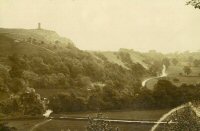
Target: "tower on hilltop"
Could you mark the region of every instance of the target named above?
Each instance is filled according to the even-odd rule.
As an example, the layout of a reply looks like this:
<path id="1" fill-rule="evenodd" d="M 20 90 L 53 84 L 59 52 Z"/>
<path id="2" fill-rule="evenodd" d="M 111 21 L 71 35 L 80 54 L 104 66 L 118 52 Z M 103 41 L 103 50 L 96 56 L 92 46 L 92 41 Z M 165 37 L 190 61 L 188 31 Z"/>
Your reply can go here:
<path id="1" fill-rule="evenodd" d="M 38 30 L 42 29 L 41 28 L 41 23 L 38 23 Z"/>

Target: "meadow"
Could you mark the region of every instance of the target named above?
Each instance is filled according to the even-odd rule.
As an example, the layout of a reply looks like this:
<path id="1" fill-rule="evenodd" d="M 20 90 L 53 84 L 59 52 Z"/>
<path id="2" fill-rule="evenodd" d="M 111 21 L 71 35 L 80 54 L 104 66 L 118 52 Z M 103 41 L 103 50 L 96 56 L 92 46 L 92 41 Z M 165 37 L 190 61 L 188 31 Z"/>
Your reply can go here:
<path id="1" fill-rule="evenodd" d="M 183 66 L 178 65 L 176 66 L 169 66 L 169 68 L 167 70 L 168 77 L 165 78 L 164 79 L 170 80 L 171 82 L 177 86 L 179 86 L 183 84 L 196 84 L 200 83 L 200 67 L 191 67 L 192 72 L 188 75 L 188 76 L 184 74 L 183 67 Z M 148 81 L 146 85 L 148 89 L 153 89 L 155 84 L 156 84 L 158 80 L 164 78 L 160 78 L 158 79 L 153 79 L 149 81 Z M 178 79 L 178 81 L 175 81 L 175 79 Z"/>
<path id="2" fill-rule="evenodd" d="M 103 112 L 103 113 L 106 118 L 112 119 L 116 119 L 135 120 L 149 120 L 156 121 L 164 114 L 170 110 L 168 109 L 164 109 L 166 110 L 150 110 L 130 111 L 117 111 Z M 63 129 L 65 130 L 70 129 L 73 131 L 83 131 L 85 130 L 87 125 L 87 121 L 83 120 L 52 120 L 36 129 L 35 131 L 60 131 Z M 119 131 L 149 131 L 149 129 L 154 125 L 152 124 L 145 124 L 117 123 L 111 123 L 111 126 L 115 127 L 119 127 L 121 130 Z M 7 121 L 10 126 L 14 126 L 15 127 L 20 131 L 27 131 L 36 124 L 41 122 L 45 120 L 46 119 L 40 119 L 36 120 L 13 120 Z M 61 116 L 76 117 L 84 117 L 93 116 L 96 114 L 93 112 L 82 112 L 78 113 L 71 113 L 57 114 L 53 114 L 53 116 L 57 117 Z"/>

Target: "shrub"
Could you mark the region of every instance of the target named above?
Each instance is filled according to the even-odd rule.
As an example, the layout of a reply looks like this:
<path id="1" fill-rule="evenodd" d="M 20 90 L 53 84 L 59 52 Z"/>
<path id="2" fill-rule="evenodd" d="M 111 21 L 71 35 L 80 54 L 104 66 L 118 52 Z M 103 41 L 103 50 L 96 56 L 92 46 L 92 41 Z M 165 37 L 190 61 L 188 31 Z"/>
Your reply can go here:
<path id="1" fill-rule="evenodd" d="M 18 130 L 14 127 L 10 127 L 5 124 L 7 123 L 0 123 L 0 131 L 14 131 Z"/>
<path id="2" fill-rule="evenodd" d="M 107 121 L 106 122 L 102 114 L 100 113 L 98 113 L 96 117 L 89 117 L 88 120 L 87 131 L 117 131 L 120 129 L 117 127 L 113 127 L 109 124 L 111 123 Z"/>
<path id="3" fill-rule="evenodd" d="M 173 81 L 177 83 L 178 82 L 179 82 L 181 81 L 177 78 L 174 78 Z"/>
<path id="4" fill-rule="evenodd" d="M 175 123 L 170 123 L 170 122 L 165 125 L 165 130 L 163 131 L 199 131 L 200 129 L 200 118 L 198 117 L 197 117 L 196 113 L 192 110 L 190 106 L 189 105 L 187 106 L 182 110 L 184 111 L 176 112 L 176 113 L 172 115 L 171 121 Z"/>

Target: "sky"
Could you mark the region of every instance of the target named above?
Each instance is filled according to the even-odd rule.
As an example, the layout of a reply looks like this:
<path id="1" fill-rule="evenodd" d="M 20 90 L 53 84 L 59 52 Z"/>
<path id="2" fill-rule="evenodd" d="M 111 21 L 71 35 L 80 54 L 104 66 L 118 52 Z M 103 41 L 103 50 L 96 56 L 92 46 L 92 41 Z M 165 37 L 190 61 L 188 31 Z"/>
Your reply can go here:
<path id="1" fill-rule="evenodd" d="M 37 28 L 38 21 L 42 24 L 42 28 L 56 31 L 60 35 L 68 38 L 72 40 L 78 48 L 85 50 L 108 51 L 114 51 L 120 48 L 128 48 L 144 52 L 151 50 L 155 50 L 166 53 L 169 52 L 190 50 L 191 51 L 196 51 L 200 49 L 200 10 L 195 9 L 191 6 L 186 6 L 186 0 L 0 0 L 0 27 L 7 28 Z"/>

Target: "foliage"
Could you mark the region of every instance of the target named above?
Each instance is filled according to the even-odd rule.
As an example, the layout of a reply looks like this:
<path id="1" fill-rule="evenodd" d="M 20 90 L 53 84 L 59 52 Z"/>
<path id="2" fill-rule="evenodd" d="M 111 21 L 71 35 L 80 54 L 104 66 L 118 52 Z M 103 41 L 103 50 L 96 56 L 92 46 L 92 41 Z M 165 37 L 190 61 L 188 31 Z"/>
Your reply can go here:
<path id="1" fill-rule="evenodd" d="M 162 63 L 162 64 L 166 66 L 167 69 L 170 65 L 170 61 L 169 58 L 163 58 Z"/>
<path id="2" fill-rule="evenodd" d="M 132 96 L 138 92 L 141 85 L 140 79 L 146 72 L 143 66 L 137 63 L 128 62 L 130 69 L 126 69 L 116 64 L 109 62 L 106 60 L 102 62 L 94 58 L 93 56 L 86 52 L 71 47 L 55 53 L 60 57 L 50 57 L 46 55 L 38 54 L 30 55 L 14 54 L 7 57 L 9 62 L 6 67 L 0 66 L 4 77 L 0 79 L 1 90 L 2 89 L 9 92 L 19 96 L 19 100 L 16 101 L 22 109 L 23 107 L 23 113 L 26 114 L 33 113 L 33 115 L 37 114 L 41 114 L 43 108 L 41 104 L 39 99 L 35 99 L 38 97 L 30 93 L 26 95 L 26 90 L 28 87 L 37 89 L 38 88 L 52 88 L 57 89 L 61 88 L 66 89 L 67 94 L 60 94 L 50 97 L 49 107 L 58 112 L 71 111 L 94 110 L 98 108 L 104 109 L 119 109 L 124 108 L 131 107 Z M 8 105 L 4 103 L 5 104 L 0 105 L 6 107 L 2 109 L 6 110 L 12 107 L 12 102 L 8 102 Z M 103 86 L 95 86 L 95 83 L 103 83 Z M 93 89 L 90 91 L 94 93 L 89 93 L 87 89 Z M 43 42 L 41 46 L 45 46 L 47 44 Z M 31 99 L 34 104 L 29 103 Z M 9 111 L 6 113 L 12 113 L 13 111 Z M 59 42 L 56 46 L 60 47 Z M 95 96 L 101 95 L 102 98 Z M 36 40 L 34 44 L 38 43 Z"/>
<path id="3" fill-rule="evenodd" d="M 165 127 L 164 131 L 199 131 L 200 129 L 200 119 L 196 114 L 191 108 L 190 106 L 187 106 L 182 110 L 180 112 L 176 111 L 176 113 L 172 114 L 170 121 L 174 122 L 172 123 L 169 122 L 169 123 L 165 125 Z"/>
<path id="4" fill-rule="evenodd" d="M 120 51 L 117 55 L 118 55 L 118 56 L 122 61 L 123 62 L 129 66 L 129 65 L 133 63 L 132 61 L 129 53 Z"/>
<path id="5" fill-rule="evenodd" d="M 0 123 L 0 131 L 16 131 L 18 130 L 14 127 L 10 127 L 5 124 L 7 123 Z"/>
<path id="6" fill-rule="evenodd" d="M 30 93 L 25 93 L 21 94 L 18 96 L 14 96 L 4 101 L 0 102 L 0 112 L 4 113 L 5 114 L 12 114 L 18 112 L 19 112 L 23 115 L 39 115 L 43 113 L 44 111 L 44 105 L 42 100 L 41 100 L 39 95 L 34 93 L 35 92 L 28 92 Z"/>
<path id="7" fill-rule="evenodd" d="M 73 93 L 69 93 L 71 94 L 59 94 L 54 96 L 50 98 L 49 108 L 52 109 L 56 113 L 70 111 L 84 111 L 84 110 L 86 107 L 85 100 L 84 98 L 75 96 Z"/>
<path id="8" fill-rule="evenodd" d="M 176 66 L 177 65 L 179 61 L 175 58 L 174 58 L 171 60 L 174 65 Z"/>
<path id="9" fill-rule="evenodd" d="M 196 67 L 200 66 L 200 59 L 195 59 L 193 62 L 194 66 Z"/>
<path id="10" fill-rule="evenodd" d="M 189 75 L 192 71 L 190 67 L 188 66 L 184 66 L 183 70 L 186 75 Z"/>
<path id="11" fill-rule="evenodd" d="M 89 97 L 81 96 L 78 92 L 75 94 L 71 93 L 67 94 L 59 94 L 52 97 L 51 97 L 49 105 L 50 108 L 57 112 L 79 111 L 90 110 L 97 110 L 128 109 L 126 108 L 135 109 L 153 109 L 170 108 L 175 107 L 187 102 L 194 100 L 200 100 L 200 99 L 199 95 L 200 91 L 199 85 L 182 85 L 178 87 L 172 84 L 170 81 L 166 80 L 159 80 L 155 86 L 155 88 L 153 91 L 145 88 L 139 90 L 136 94 L 131 90 L 124 89 L 124 90 L 119 91 L 115 88 L 113 88 L 113 84 L 112 82 L 108 82 L 106 86 L 102 87 L 97 87 L 97 89 L 95 90 L 90 91 Z"/>
<path id="12" fill-rule="evenodd" d="M 149 69 L 149 73 L 154 76 L 158 76 L 156 75 L 161 72 L 162 68 L 162 62 L 158 61 L 153 61 L 152 65 L 151 63 Z"/>
<path id="13" fill-rule="evenodd" d="M 26 92 L 28 93 L 24 93 L 20 95 L 19 100 L 20 107 L 24 115 L 35 115 L 42 114 L 44 111 L 44 106 L 43 102 L 38 94 L 37 94 L 33 92 Z"/>
<path id="14" fill-rule="evenodd" d="M 87 131 L 118 131 L 119 129 L 117 126 L 114 130 L 114 127 L 111 126 L 110 122 L 106 121 L 105 120 L 105 119 L 101 113 L 98 113 L 96 117 L 88 117 L 88 120 Z"/>
<path id="15" fill-rule="evenodd" d="M 117 64 L 109 62 L 106 57 L 99 53 L 95 53 L 95 57 L 89 53 L 78 49 L 72 45 L 68 45 L 61 41 L 56 41 L 54 45 L 46 41 L 40 41 L 36 39 L 31 43 L 37 45 L 37 53 L 29 53 L 32 51 L 28 49 L 28 53 L 22 51 L 17 54 L 12 53 L 7 56 L 3 56 L 5 60 L 4 65 L 0 66 L 0 90 L 18 96 L 13 100 L 4 101 L 0 104 L 1 110 L 5 111 L 8 114 L 13 112 L 13 106 L 20 107 L 15 110 L 22 109 L 22 113 L 27 114 L 33 113 L 33 115 L 42 113 L 43 109 L 43 105 L 38 95 L 34 93 L 26 92 L 28 87 L 36 89 L 57 89 L 61 88 L 66 90 L 65 92 L 51 96 L 50 98 L 49 108 L 53 109 L 55 113 L 70 111 L 99 110 L 123 109 L 128 108 L 132 109 L 163 108 L 173 107 L 192 99 L 197 99 L 199 98 L 197 94 L 200 91 L 193 85 L 183 85 L 182 88 L 172 85 L 169 81 L 161 80 L 156 84 L 155 90 L 141 89 L 141 78 L 147 74 L 156 75 L 161 72 L 162 66 L 164 63 L 168 67 L 170 63 L 168 58 L 164 58 L 162 62 L 163 55 L 154 52 L 152 56 L 156 55 L 157 60 L 151 59 L 148 62 L 150 67 L 148 71 L 140 64 L 132 62 L 130 54 L 122 51 L 116 54 L 125 64 L 129 68 L 124 68 Z M 23 41 L 18 44 L 30 45 L 30 41 Z M 9 39 L 10 44 L 14 44 L 12 39 Z M 97 83 L 102 83 L 102 85 L 95 84 Z M 176 95 L 179 98 L 175 98 Z"/>
<path id="16" fill-rule="evenodd" d="M 200 1 L 198 0 L 191 0 L 189 1 L 185 4 L 190 5 L 192 5 L 196 10 L 196 8 L 200 9 Z"/>

